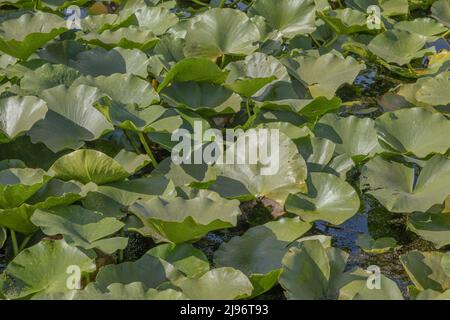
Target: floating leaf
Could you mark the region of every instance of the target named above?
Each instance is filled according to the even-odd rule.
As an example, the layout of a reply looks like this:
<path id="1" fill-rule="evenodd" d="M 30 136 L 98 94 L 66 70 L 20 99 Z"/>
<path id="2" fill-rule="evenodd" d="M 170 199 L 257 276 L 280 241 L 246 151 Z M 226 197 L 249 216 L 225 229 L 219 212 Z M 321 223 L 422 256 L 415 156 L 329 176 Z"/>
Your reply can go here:
<path id="1" fill-rule="evenodd" d="M 67 279 L 72 271 L 66 272 L 76 265 L 81 273 L 89 273 L 95 271 L 96 267 L 95 263 L 81 251 L 74 247 L 70 246 L 62 240 L 57 241 L 51 240 L 43 240 L 35 245 L 22 251 L 7 267 L 2 275 L 3 279 L 1 291 L 7 299 L 16 299 L 28 297 L 34 295 L 66 292 L 70 289 L 67 286 Z"/>
<path id="2" fill-rule="evenodd" d="M 330 174 L 324 173 L 312 172 L 307 181 L 308 194 L 298 193 L 289 195 L 286 201 L 285 207 L 287 211 L 299 215 L 303 220 L 311 222 L 318 220 L 323 220 L 338 225 L 347 220 L 357 213 L 360 205 L 359 197 L 356 192 L 350 185 L 340 178 Z"/>
<path id="3" fill-rule="evenodd" d="M 365 252 L 376 254 L 380 254 L 385 253 L 393 249 L 398 247 L 395 239 L 390 237 L 385 237 L 376 239 L 376 240 L 372 238 L 369 234 L 359 234 L 356 243 Z"/>
<path id="4" fill-rule="evenodd" d="M 433 214 L 421 213 L 414 213 L 408 216 L 408 221 L 407 225 L 410 230 L 417 234 L 424 239 L 431 242 L 438 248 L 440 248 L 446 245 L 450 244 L 450 214 L 448 213 Z"/>
<path id="5" fill-rule="evenodd" d="M 84 149 L 75 151 L 60 158 L 54 163 L 50 170 L 54 172 L 55 176 L 63 180 L 77 180 L 84 183 L 93 182 L 97 184 L 105 184 L 124 179 L 149 163 L 149 158 L 145 155 L 139 155 L 123 150 L 117 154 L 114 159 L 98 151 L 90 149 Z"/>
<path id="6" fill-rule="evenodd" d="M 362 168 L 361 177 L 361 188 L 368 188 L 367 193 L 374 197 L 388 210 L 394 212 L 409 212 L 420 211 L 425 212 L 434 205 L 443 203 L 450 190 L 450 160 L 440 155 L 436 155 L 425 163 L 417 179 L 415 177 L 415 171 L 412 167 L 396 162 L 386 160 L 379 156 L 372 159 Z"/>

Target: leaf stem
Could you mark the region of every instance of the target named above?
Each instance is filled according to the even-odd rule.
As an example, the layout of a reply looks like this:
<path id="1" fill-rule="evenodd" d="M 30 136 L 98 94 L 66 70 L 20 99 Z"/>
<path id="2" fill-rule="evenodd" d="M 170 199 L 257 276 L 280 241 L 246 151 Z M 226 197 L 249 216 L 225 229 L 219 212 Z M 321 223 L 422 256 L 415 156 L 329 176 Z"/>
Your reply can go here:
<path id="1" fill-rule="evenodd" d="M 312 34 L 310 34 L 310 36 L 311 38 L 318 48 L 322 47 L 321 46 Z"/>
<path id="2" fill-rule="evenodd" d="M 251 117 L 250 102 L 250 98 L 247 98 L 246 101 L 246 108 L 249 119 Z"/>
<path id="3" fill-rule="evenodd" d="M 13 254 L 13 258 L 17 256 L 19 252 L 19 248 L 18 246 L 16 234 L 14 230 L 10 229 L 11 238 L 12 244 Z"/>
<path id="4" fill-rule="evenodd" d="M 148 156 L 150 157 L 153 167 L 156 168 L 158 164 L 147 142 L 143 133 L 141 132 L 138 133 L 138 134 L 140 141 L 144 148 Z"/>
<path id="5" fill-rule="evenodd" d="M 25 249 L 26 246 L 32 237 L 32 234 L 30 234 L 25 237 L 21 243 L 19 248 L 19 252 L 20 252 Z"/>
<path id="6" fill-rule="evenodd" d="M 201 6 L 209 7 L 209 4 L 204 3 L 198 0 L 191 0 L 192 2 Z"/>

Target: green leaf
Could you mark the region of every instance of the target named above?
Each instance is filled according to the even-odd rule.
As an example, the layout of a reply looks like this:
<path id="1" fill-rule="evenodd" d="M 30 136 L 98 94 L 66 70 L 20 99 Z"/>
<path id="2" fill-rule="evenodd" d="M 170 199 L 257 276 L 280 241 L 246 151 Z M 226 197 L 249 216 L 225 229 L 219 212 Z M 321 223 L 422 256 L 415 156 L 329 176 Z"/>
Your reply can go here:
<path id="1" fill-rule="evenodd" d="M 377 137 L 377 133 L 375 129 L 375 122 L 369 118 L 365 118 L 361 119 L 354 116 L 350 116 L 345 118 L 332 114 L 327 114 L 321 118 L 314 128 L 314 132 L 317 137 L 324 138 L 330 140 L 336 144 L 335 153 L 340 154 L 344 153 L 358 162 L 363 158 L 367 156 L 372 156 L 381 150 Z"/>
<path id="2" fill-rule="evenodd" d="M 445 25 L 445 26 L 450 27 L 450 5 L 448 1 L 449 0 L 439 0 L 435 2 L 434 2 L 432 6 L 431 7 L 431 12 L 433 16 L 434 17 L 439 21 Z"/>
<path id="3" fill-rule="evenodd" d="M 326 22 L 333 30 L 339 34 L 350 34 L 368 31 L 367 24 L 367 15 L 358 10 L 356 10 L 349 8 L 343 9 L 338 9 L 331 11 L 327 13 L 319 13 L 320 18 Z"/>
<path id="4" fill-rule="evenodd" d="M 309 90 L 313 98 L 323 96 L 331 100 L 339 87 L 346 83 L 351 85 L 361 70 L 365 69 L 364 63 L 360 63 L 351 56 L 345 58 L 339 53 L 335 52 L 331 52 L 318 57 L 310 56 L 301 56 L 292 61 L 288 69 L 292 76 L 305 84 Z"/>
<path id="5" fill-rule="evenodd" d="M 239 204 L 238 200 L 228 200 L 221 198 L 218 194 L 207 191 L 201 191 L 198 196 L 190 199 L 186 199 L 179 197 L 157 197 L 148 201 L 137 201 L 129 210 L 140 219 L 146 228 L 137 231 L 147 236 L 152 236 L 156 242 L 169 242 L 177 244 L 189 241 L 197 240 L 209 232 L 214 230 L 232 227 L 236 225 L 237 221 L 237 217 L 240 213 Z"/>
<path id="6" fill-rule="evenodd" d="M 435 106 L 438 105 L 446 105 L 450 104 L 450 89 L 449 72 L 444 72 L 434 77 L 426 78 L 422 79 L 420 88 L 416 91 L 416 98 L 419 102 L 424 103 Z"/>
<path id="7" fill-rule="evenodd" d="M 120 230 L 124 225 L 123 223 L 114 218 L 106 218 L 101 214 L 93 211 L 87 210 L 79 206 L 69 206 L 43 210 L 37 209 L 31 218 L 31 222 L 40 228 L 46 235 L 53 236 L 61 233 L 68 244 L 87 249 L 92 249 L 96 248 L 107 254 L 111 254 L 120 249 L 124 249 L 128 242 L 128 238 L 116 237 L 106 238 Z"/>
<path id="8" fill-rule="evenodd" d="M 402 30 L 421 35 L 426 37 L 432 41 L 438 38 L 442 34 L 449 30 L 445 26 L 431 18 L 418 18 L 412 21 L 402 21 L 395 24 L 394 28 L 398 30 Z"/>
<path id="9" fill-rule="evenodd" d="M 171 27 L 177 24 L 179 20 L 176 15 L 166 8 L 162 7 L 152 7 L 146 6 L 137 10 L 134 14 L 139 26 L 146 29 L 151 30 L 154 34 L 158 36 L 163 34 Z"/>
<path id="10" fill-rule="evenodd" d="M 0 25 L 0 50 L 12 56 L 25 60 L 40 47 L 60 34 L 66 31 L 65 21 L 63 19 L 56 15 L 43 12 L 38 12 L 34 13 L 26 13 L 15 19 L 11 19 L 3 22 Z"/>
<path id="11" fill-rule="evenodd" d="M 210 186 L 210 189 L 216 191 L 222 196 L 228 198 L 234 198 L 243 200 L 252 199 L 259 197 L 265 197 L 275 201 L 282 205 L 289 193 L 304 191 L 305 187 L 305 181 L 307 174 L 307 169 L 305 161 L 298 152 L 296 146 L 287 136 L 280 132 L 278 141 L 279 147 L 279 151 L 277 155 L 273 155 L 272 160 L 279 159 L 278 167 L 274 160 L 273 164 L 265 165 L 262 164 L 258 150 L 267 150 L 267 147 L 271 145 L 271 134 L 269 130 L 268 139 L 258 139 L 257 143 L 246 143 L 247 138 L 252 134 L 250 132 L 240 135 L 237 141 L 229 147 L 234 151 L 233 156 L 235 157 L 237 152 L 244 151 L 239 149 L 239 145 L 244 143 L 249 147 L 243 152 L 238 154 L 240 162 L 244 159 L 250 160 L 250 155 L 256 155 L 256 164 L 235 164 L 233 165 L 224 163 L 215 165 L 217 177 L 215 183 Z"/>
<path id="12" fill-rule="evenodd" d="M 376 119 L 375 124 L 379 138 L 388 151 L 392 150 L 402 154 L 412 154 L 420 158 L 424 158 L 433 153 L 439 153 L 444 154 L 450 147 L 450 141 L 446 138 L 446 134 L 450 129 L 450 121 L 445 117 L 438 113 L 432 113 L 421 108 L 409 108 L 393 112 L 389 112 Z"/>
<path id="13" fill-rule="evenodd" d="M 225 87 L 209 83 L 187 82 L 183 82 L 174 84 L 164 89 L 161 93 L 161 97 L 170 105 L 174 107 L 190 109 L 206 116 L 210 116 L 220 114 L 230 114 L 237 113 L 241 107 L 241 98 L 237 95 Z"/>
<path id="14" fill-rule="evenodd" d="M 68 274 L 69 267 L 78 267 L 81 273 L 89 273 L 95 271 L 96 267 L 95 263 L 87 256 L 82 252 L 76 248 L 68 245 L 65 241 L 42 240 L 41 242 L 23 251 L 10 262 L 2 275 L 3 281 L 1 290 L 7 299 L 17 299 L 27 297 L 33 295 L 68 292 L 67 283 L 70 272 Z"/>
<path id="15" fill-rule="evenodd" d="M 182 279 L 174 284 L 181 289 L 185 295 L 194 300 L 234 300 L 249 297 L 253 289 L 253 287 L 248 278 L 241 272 L 232 268 L 218 268 L 209 271 L 199 278 L 195 279 Z"/>
<path id="16" fill-rule="evenodd" d="M 137 49 L 131 49 L 115 48 L 108 51 L 107 49 L 97 47 L 90 50 L 78 53 L 75 59 L 69 61 L 69 66 L 78 70 L 85 75 L 98 76 L 108 76 L 117 73 L 127 73 L 143 77 L 147 77 L 147 69 L 148 59 L 145 53 Z"/>
<path id="17" fill-rule="evenodd" d="M 369 161 L 362 169 L 360 184 L 360 189 L 368 189 L 367 193 L 374 197 L 388 210 L 394 212 L 408 212 L 420 211 L 425 212 L 433 206 L 442 204 L 448 195 L 450 188 L 450 160 L 438 154 L 426 162 L 417 178 L 415 178 L 415 169 L 400 163 L 386 160 L 378 156 Z"/>
<path id="18" fill-rule="evenodd" d="M 26 97 L 12 96 L 14 97 L 5 98 L 0 100 L 0 143 L 6 143 L 23 133 L 29 130 L 35 123 L 44 118 L 47 111 L 47 107 L 46 102 L 33 96 L 24 96 Z"/>
<path id="19" fill-rule="evenodd" d="M 260 32 L 254 23 L 248 18 L 246 14 L 238 10 L 213 8 L 208 10 L 201 14 L 195 16 L 190 21 L 186 36 L 186 45 L 184 49 L 185 56 L 197 56 L 214 59 L 224 55 L 245 55 L 253 53 L 257 48 L 257 43 L 260 39 Z"/>
<path id="20" fill-rule="evenodd" d="M 124 74 L 116 73 L 109 76 L 99 76 L 95 77 L 89 76 L 81 77 L 74 82 L 74 87 L 81 84 L 98 88 L 101 92 L 106 94 L 114 101 L 124 104 L 131 104 L 135 103 L 143 107 L 146 107 L 158 101 L 159 101 L 159 96 L 153 88 L 150 83 L 137 76 L 130 74 Z"/>
<path id="21" fill-rule="evenodd" d="M 184 273 L 188 278 L 195 278 L 200 276 L 210 270 L 209 262 L 205 254 L 200 250 L 189 244 L 181 244 L 177 245 L 173 244 L 161 244 L 149 250 L 147 254 L 151 255 L 164 260 L 170 263 L 178 270 Z"/>
<path id="22" fill-rule="evenodd" d="M 264 17 L 268 24 L 272 27 L 280 31 L 285 38 L 292 38 L 297 35 L 302 34 L 307 34 L 311 33 L 316 29 L 315 22 L 315 17 L 316 9 L 314 0 L 280 0 L 276 2 L 269 0 L 260 0 L 255 2 L 251 9 L 251 13 Z"/>
<path id="23" fill-rule="evenodd" d="M 423 57 L 425 55 L 435 52 L 434 48 L 430 49 L 423 49 L 427 38 L 421 35 L 413 33 L 409 33 L 408 31 L 398 30 L 395 29 L 386 31 L 383 33 L 378 35 L 369 43 L 368 48 L 371 52 L 375 54 L 389 63 L 395 63 L 401 66 L 407 64 L 412 60 Z"/>
<path id="24" fill-rule="evenodd" d="M 101 113 L 93 107 L 93 104 L 101 98 L 102 94 L 98 89 L 84 85 L 74 86 L 67 88 L 63 85 L 42 91 L 40 96 L 47 104 L 49 110 L 44 119 L 38 122 L 28 133 L 33 143 L 42 142 L 51 150 L 55 153 L 65 149 L 76 149 L 82 146 L 85 141 L 90 141 L 98 139 L 102 134 L 113 129 L 112 125 L 108 123 Z"/>
<path id="25" fill-rule="evenodd" d="M 51 176 L 41 169 L 21 168 L 12 168 L 0 171 L 0 208 L 13 208 L 20 205 L 38 191 L 47 181 L 51 179 Z"/>
<path id="26" fill-rule="evenodd" d="M 170 264 L 161 259 L 145 253 L 142 257 L 135 261 L 126 262 L 115 265 L 113 264 L 107 265 L 101 268 L 96 277 L 95 286 L 104 292 L 111 284 L 118 283 L 126 285 L 136 282 L 141 282 L 146 289 L 152 288 L 156 288 L 162 284 L 172 279 L 175 280 L 182 275 Z"/>
<path id="27" fill-rule="evenodd" d="M 109 50 L 118 47 L 129 49 L 137 49 L 145 51 L 154 47 L 159 40 L 153 32 L 149 30 L 134 26 L 128 26 L 130 27 L 117 29 L 116 31 L 106 30 L 99 34 L 91 33 L 86 34 L 81 37 L 83 40 L 90 44 L 99 46 Z"/>
<path id="28" fill-rule="evenodd" d="M 131 175 L 135 172 L 149 163 L 149 158 L 145 155 L 139 155 L 123 150 L 118 153 L 113 159 L 105 154 L 95 150 L 89 149 L 84 149 L 75 151 L 60 158 L 54 163 L 50 170 L 57 177 L 63 180 L 77 180 L 83 183 L 93 182 L 97 184 L 104 184 L 122 180 Z"/>
<path id="29" fill-rule="evenodd" d="M 299 193 L 289 195 L 286 201 L 285 207 L 287 211 L 297 214 L 304 220 L 310 222 L 318 220 L 326 221 L 336 225 L 340 225 L 358 212 L 360 204 L 359 198 L 355 190 L 350 185 L 340 178 L 326 173 L 312 172 L 308 178 L 307 183 L 307 187 L 308 193 Z"/>
<path id="30" fill-rule="evenodd" d="M 214 63 L 207 59 L 201 58 L 186 58 L 175 64 L 166 74 L 163 81 L 159 84 L 158 91 L 159 92 L 172 82 L 186 82 L 190 81 L 203 82 L 208 82 L 216 84 L 222 84 L 227 76 L 228 72 L 222 70 Z"/>
<path id="31" fill-rule="evenodd" d="M 41 91 L 55 87 L 60 85 L 64 85 L 69 88 L 75 80 L 80 76 L 80 73 L 76 70 L 68 67 L 64 65 L 56 64 L 45 64 L 40 67 L 36 69 L 25 73 L 21 81 L 21 88 L 33 94 L 39 95 Z"/>
<path id="32" fill-rule="evenodd" d="M 450 213 L 429 214 L 425 213 L 417 213 L 419 212 L 408 215 L 408 220 L 407 225 L 408 229 L 412 231 L 417 234 L 424 239 L 433 243 L 438 249 L 446 245 L 450 244 Z"/>
<path id="33" fill-rule="evenodd" d="M 440 252 L 422 252 L 415 250 L 413 250 L 404 255 L 400 256 L 400 260 L 405 270 L 417 289 L 422 290 L 430 289 L 441 292 L 450 289 L 450 279 L 442 267 L 441 262 L 444 256 L 444 254 Z"/>
<path id="34" fill-rule="evenodd" d="M 379 238 L 375 240 L 368 234 L 359 234 L 356 243 L 364 252 L 375 254 L 382 254 L 387 252 L 398 247 L 396 240 L 394 238 L 388 237 Z"/>

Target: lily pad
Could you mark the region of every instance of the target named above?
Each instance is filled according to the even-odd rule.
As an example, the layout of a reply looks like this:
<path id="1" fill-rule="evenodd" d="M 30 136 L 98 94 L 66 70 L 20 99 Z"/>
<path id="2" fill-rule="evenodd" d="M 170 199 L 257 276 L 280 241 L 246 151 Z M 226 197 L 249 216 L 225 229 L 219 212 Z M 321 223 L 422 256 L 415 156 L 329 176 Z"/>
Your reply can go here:
<path id="1" fill-rule="evenodd" d="M 2 275 L 3 280 L 1 290 L 7 299 L 17 299 L 39 294 L 59 293 L 68 291 L 67 285 L 68 273 L 69 267 L 77 266 L 81 273 L 89 273 L 95 271 L 96 267 L 95 263 L 86 255 L 77 248 L 70 246 L 63 240 L 56 241 L 52 240 L 43 240 L 35 245 L 22 251 L 7 267 Z"/>
<path id="2" fill-rule="evenodd" d="M 388 237 L 379 238 L 375 240 L 368 234 L 359 234 L 356 243 L 364 252 L 375 254 L 380 254 L 385 253 L 395 248 L 398 248 L 397 242 L 394 238 Z"/>
<path id="3" fill-rule="evenodd" d="M 432 113 L 421 108 L 410 108 L 386 113 L 376 119 L 375 124 L 381 143 L 389 150 L 404 154 L 412 154 L 418 157 L 423 158 L 432 153 L 445 153 L 450 147 L 450 141 L 445 136 L 445 132 L 450 131 L 450 121 L 445 117 L 438 113 Z"/>
<path id="4" fill-rule="evenodd" d="M 408 229 L 412 231 L 417 234 L 424 239 L 433 243 L 438 249 L 446 245 L 450 244 L 450 213 L 431 214 L 425 213 L 414 213 L 408 216 L 408 224 L 407 222 Z"/>
<path id="5" fill-rule="evenodd" d="M 44 119 L 36 123 L 28 133 L 33 143 L 42 142 L 51 150 L 55 153 L 65 149 L 76 149 L 82 146 L 85 141 L 97 140 L 104 133 L 113 129 L 112 125 L 106 120 L 100 112 L 93 107 L 93 104 L 101 98 L 101 92 L 95 88 L 83 85 L 66 88 L 63 84 L 56 87 L 42 91 L 40 96 L 47 104 L 49 110 Z"/>
<path id="6" fill-rule="evenodd" d="M 257 48 L 257 43 L 260 39 L 260 32 L 254 23 L 248 18 L 246 14 L 238 10 L 214 8 L 194 17 L 190 22 L 190 26 L 186 35 L 186 45 L 184 52 L 186 56 L 198 56 L 213 59 L 225 55 L 245 55 L 253 53 Z"/>
<path id="7" fill-rule="evenodd" d="M 232 227 L 236 225 L 237 221 L 237 216 L 241 213 L 239 207 L 239 202 L 235 200 L 227 200 L 222 198 L 215 193 L 211 192 L 205 192 L 191 199 L 186 199 L 179 197 L 157 197 L 148 201 L 137 201 L 129 210 L 138 217 L 145 226 L 144 230 L 135 230 L 145 235 L 152 236 L 156 242 L 166 241 L 178 244 L 184 242 L 197 240 L 208 232 L 213 230 Z"/>
<path id="8" fill-rule="evenodd" d="M 50 170 L 59 178 L 63 180 L 77 180 L 84 183 L 93 182 L 97 184 L 105 184 L 124 179 L 149 163 L 149 158 L 145 155 L 139 155 L 123 150 L 117 154 L 114 159 L 101 152 L 90 149 L 84 149 L 72 152 L 58 159 L 53 165 Z"/>
<path id="9" fill-rule="evenodd" d="M 69 206 L 43 210 L 37 209 L 31 218 L 31 222 L 37 226 L 39 226 L 44 233 L 51 236 L 62 234 L 65 240 L 68 244 L 87 249 L 97 248 L 107 254 L 111 254 L 120 249 L 124 249 L 128 242 L 128 238 L 118 237 L 108 237 L 120 230 L 125 225 L 116 219 L 104 217 L 99 213 L 85 209 L 79 206 Z"/>
<path id="10" fill-rule="evenodd" d="M 251 9 L 251 13 L 264 17 L 268 24 L 275 29 L 279 30 L 284 37 L 288 38 L 292 38 L 297 35 L 302 34 L 307 34 L 311 33 L 316 29 L 315 20 L 316 7 L 314 0 L 280 0 L 276 2 L 269 0 L 262 0 L 255 2 Z"/>
<path id="11" fill-rule="evenodd" d="M 434 48 L 430 49 L 423 49 L 427 38 L 422 35 L 408 32 L 409 31 L 395 30 L 389 30 L 377 36 L 369 43 L 368 48 L 371 52 L 375 54 L 389 63 L 395 63 L 401 66 L 407 64 L 412 60 L 416 59 L 435 52 Z"/>
<path id="12" fill-rule="evenodd" d="M 5 21 L 0 24 L 0 50 L 12 56 L 25 60 L 39 48 L 60 34 L 67 30 L 65 22 L 62 18 L 56 15 L 39 11 L 35 13 L 25 13 L 16 19 L 12 19 Z"/>
<path id="13" fill-rule="evenodd" d="M 33 96 L 27 96 L 23 97 L 15 96 L 0 100 L 0 143 L 8 142 L 23 133 L 27 131 L 38 121 L 44 118 L 48 109 L 45 101 Z"/>
<path id="14" fill-rule="evenodd" d="M 286 201 L 285 207 L 287 211 L 297 214 L 304 220 L 310 222 L 318 220 L 323 220 L 331 223 L 337 225 L 341 224 L 356 214 L 359 208 L 360 204 L 359 198 L 356 192 L 350 185 L 340 178 L 326 173 L 312 172 L 308 178 L 307 183 L 307 187 L 308 193 L 298 193 L 289 195 Z"/>
<path id="15" fill-rule="evenodd" d="M 324 138 L 330 140 L 336 144 L 335 153 L 340 154 L 346 154 L 358 163 L 363 157 L 372 156 L 381 150 L 381 147 L 378 142 L 377 133 L 375 129 L 375 123 L 372 119 L 368 118 L 361 119 L 354 116 L 350 116 L 345 118 L 332 114 L 327 114 L 321 118 L 314 128 L 314 132 L 317 137 Z"/>
<path id="16" fill-rule="evenodd" d="M 425 212 L 433 206 L 437 204 L 442 204 L 448 195 L 450 190 L 450 160 L 440 155 L 436 155 L 425 163 L 417 179 L 415 177 L 415 171 L 412 167 L 396 162 L 386 160 L 379 156 L 371 160 L 362 168 L 361 179 L 361 189 L 368 189 L 367 193 L 374 197 L 388 210 L 394 212 L 409 212 L 420 211 Z"/>

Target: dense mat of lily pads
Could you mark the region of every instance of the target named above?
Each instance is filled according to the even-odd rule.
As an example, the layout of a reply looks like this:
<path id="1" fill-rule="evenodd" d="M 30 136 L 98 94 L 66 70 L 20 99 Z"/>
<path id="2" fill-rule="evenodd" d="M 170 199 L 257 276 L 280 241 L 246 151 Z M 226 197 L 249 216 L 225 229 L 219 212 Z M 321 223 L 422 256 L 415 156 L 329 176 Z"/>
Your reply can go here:
<path id="1" fill-rule="evenodd" d="M 0 241 L 4 263 L 0 276 L 0 299 L 241 299 L 270 297 L 270 293 L 282 291 L 286 299 L 450 299 L 450 131 L 450 96 L 448 39 L 450 23 L 450 0 L 316 0 L 196 1 L 129 0 L 110 2 L 47 0 L 1 0 L 0 7 Z M 397 257 L 411 281 L 406 294 L 387 274 L 382 274 L 379 288 L 371 289 L 366 280 L 372 275 L 362 268 L 348 266 L 348 252 L 334 246 L 334 238 L 313 231 L 318 222 L 338 228 L 363 208 L 363 197 L 371 199 L 388 211 L 404 218 L 404 232 L 413 232 L 431 246 L 429 251 L 410 250 Z M 258 165 L 176 165 L 170 160 L 171 134 L 180 127 L 192 131 L 195 120 L 207 128 L 268 128 L 281 130 L 280 171 L 274 176 L 260 176 Z M 362 233 L 355 244 L 372 256 L 400 248 L 395 238 L 377 238 Z M 382 95 L 370 91 L 371 72 L 386 74 L 391 79 Z M 68 29 L 66 8 L 78 5 L 82 14 L 78 29 Z M 374 4 L 380 11 L 379 26 L 371 28 L 367 8 Z M 215 248 L 202 245 L 210 236 L 229 233 Z M 136 241 L 146 251 L 130 255 Z M 370 88 L 363 98 L 364 81 Z M 252 206 L 267 208 L 253 211 Z"/>

